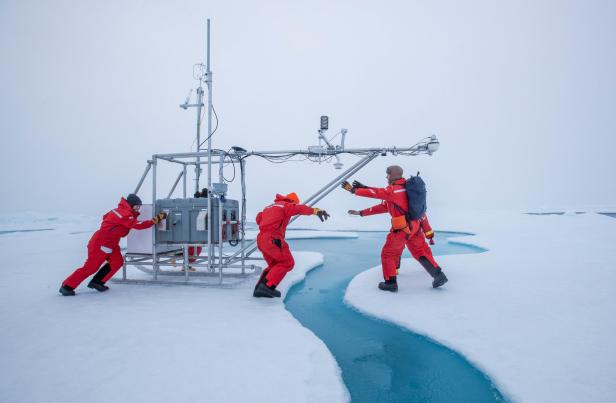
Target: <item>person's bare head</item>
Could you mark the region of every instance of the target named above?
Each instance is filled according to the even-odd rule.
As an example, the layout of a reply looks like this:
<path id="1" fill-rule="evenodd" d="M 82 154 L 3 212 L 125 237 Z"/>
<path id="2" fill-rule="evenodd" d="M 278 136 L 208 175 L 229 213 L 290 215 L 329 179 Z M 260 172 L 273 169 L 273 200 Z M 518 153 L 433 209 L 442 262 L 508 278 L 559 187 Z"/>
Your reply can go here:
<path id="1" fill-rule="evenodd" d="M 394 165 L 390 166 L 386 169 L 386 177 L 388 181 L 389 184 L 392 184 L 403 177 L 403 170 L 400 166 Z"/>

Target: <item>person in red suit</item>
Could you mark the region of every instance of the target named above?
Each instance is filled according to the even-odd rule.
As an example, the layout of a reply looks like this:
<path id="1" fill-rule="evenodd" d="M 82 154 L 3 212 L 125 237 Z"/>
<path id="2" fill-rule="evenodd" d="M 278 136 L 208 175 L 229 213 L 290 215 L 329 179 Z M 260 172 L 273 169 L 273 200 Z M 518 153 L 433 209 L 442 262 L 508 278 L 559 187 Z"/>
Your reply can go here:
<path id="1" fill-rule="evenodd" d="M 87 286 L 101 292 L 109 290 L 109 287 L 104 284 L 123 266 L 123 258 L 120 250 L 119 241 L 129 233 L 131 229 L 147 229 L 165 218 L 165 213 L 160 213 L 152 219 L 141 221 L 137 220 L 142 202 L 136 194 L 131 194 L 121 199 L 117 207 L 104 215 L 100 228 L 93 235 L 88 243 L 88 254 L 87 259 L 83 266 L 77 269 L 68 277 L 64 280 L 59 291 L 64 296 L 75 296 L 75 289 L 89 276 L 96 273 Z"/>
<path id="2" fill-rule="evenodd" d="M 440 287 L 448 281 L 442 270 L 434 259 L 430 248 L 425 241 L 426 236 L 432 241 L 433 232 L 425 215 L 420 220 L 407 221 L 405 215 L 409 208 L 402 168 L 395 165 L 387 168 L 386 173 L 387 180 L 389 185 L 384 188 L 372 188 L 355 181 L 353 185 L 345 181 L 342 185 L 344 189 L 358 196 L 380 199 L 381 203 L 361 211 L 349 210 L 348 214 L 364 216 L 387 213 L 391 214 L 391 228 L 381 252 L 381 259 L 384 281 L 378 284 L 380 290 L 396 292 L 398 290 L 397 275 L 401 256 L 405 246 L 409 249 L 412 255 L 425 269 L 433 279 L 433 288 Z"/>
<path id="3" fill-rule="evenodd" d="M 257 237 L 257 245 L 267 263 L 267 267 L 263 271 L 254 289 L 253 296 L 270 298 L 282 296 L 280 292 L 276 289 L 287 273 L 294 268 L 294 260 L 288 245 L 285 240 L 286 228 L 291 218 L 296 215 L 317 215 L 321 221 L 327 220 L 329 214 L 324 210 L 307 206 L 299 203 L 299 198 L 294 192 L 287 195 L 276 194 L 274 203 L 264 208 L 256 217 L 256 222 L 259 227 L 259 233 Z"/>

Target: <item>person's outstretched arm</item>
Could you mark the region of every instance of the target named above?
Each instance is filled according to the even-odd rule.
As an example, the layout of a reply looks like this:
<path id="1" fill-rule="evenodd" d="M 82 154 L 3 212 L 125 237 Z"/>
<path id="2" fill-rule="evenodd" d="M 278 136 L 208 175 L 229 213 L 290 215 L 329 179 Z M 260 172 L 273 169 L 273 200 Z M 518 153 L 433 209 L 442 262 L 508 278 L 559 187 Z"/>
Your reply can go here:
<path id="1" fill-rule="evenodd" d="M 329 214 L 324 210 L 318 208 L 314 208 L 306 205 L 298 204 L 291 204 L 286 207 L 286 213 L 291 216 L 298 215 L 317 215 L 322 222 L 329 218 Z"/>
<path id="2" fill-rule="evenodd" d="M 314 211 L 315 209 L 309 206 L 301 204 L 287 204 L 286 208 L 285 208 L 287 215 L 291 216 L 300 215 L 312 215 L 316 213 Z"/>
<path id="3" fill-rule="evenodd" d="M 358 196 L 370 198 L 381 199 L 381 200 L 393 202 L 394 198 L 394 191 L 392 187 L 382 188 L 370 188 L 366 187 L 358 188 L 353 186 L 346 181 L 342 183 L 342 188 Z M 404 189 L 400 189 L 401 191 L 405 191 Z"/>
<path id="4" fill-rule="evenodd" d="M 156 216 L 153 219 L 142 221 L 132 218 L 119 220 L 119 224 L 129 229 L 141 230 L 150 228 L 166 217 L 166 214 L 161 212 Z"/>
<path id="5" fill-rule="evenodd" d="M 388 211 L 387 206 L 385 203 L 381 203 L 376 205 L 358 212 L 360 216 L 367 216 L 381 214 L 389 212 Z"/>

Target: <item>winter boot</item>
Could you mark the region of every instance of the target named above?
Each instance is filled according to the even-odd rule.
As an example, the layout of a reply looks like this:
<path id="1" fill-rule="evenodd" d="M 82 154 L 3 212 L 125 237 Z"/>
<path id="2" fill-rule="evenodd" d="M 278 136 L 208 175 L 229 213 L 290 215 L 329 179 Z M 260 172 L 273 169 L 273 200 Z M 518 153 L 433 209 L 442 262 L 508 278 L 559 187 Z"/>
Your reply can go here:
<path id="1" fill-rule="evenodd" d="M 397 280 L 396 276 L 393 276 L 389 278 L 389 279 L 379 283 L 378 286 L 379 289 L 384 291 L 397 292 L 398 290 Z"/>
<path id="2" fill-rule="evenodd" d="M 437 288 L 445 284 L 448 280 L 447 278 L 440 268 L 439 268 L 436 276 L 434 279 L 432 284 L 433 288 Z"/>
<path id="3" fill-rule="evenodd" d="M 264 297 L 269 298 L 280 297 L 281 295 L 280 291 L 276 290 L 274 286 L 271 287 L 267 286 L 265 282 L 259 282 L 253 293 L 253 297 Z"/>
<path id="4" fill-rule="evenodd" d="M 102 266 L 92 279 L 93 282 L 104 284 L 103 280 L 109 273 L 111 269 L 110 270 L 110 266 L 107 262 L 106 264 Z"/>
<path id="5" fill-rule="evenodd" d="M 448 280 L 444 273 L 442 271 L 440 267 L 434 267 L 430 261 L 425 257 L 423 256 L 419 258 L 419 262 L 430 275 L 434 279 L 432 284 L 433 288 L 437 288 L 445 284 Z"/>
<path id="6" fill-rule="evenodd" d="M 73 288 L 69 286 L 64 285 L 63 284 L 59 290 L 59 291 L 62 295 L 63 296 L 72 296 L 76 295 Z"/>
<path id="7" fill-rule="evenodd" d="M 190 266 L 188 266 L 188 271 L 191 272 L 195 272 L 197 271 L 194 267 Z M 183 266 L 182 267 L 180 270 L 181 272 L 185 272 L 185 270 Z"/>
<path id="8" fill-rule="evenodd" d="M 104 284 L 103 280 L 107 275 L 110 271 L 110 266 L 107 262 L 106 264 L 102 266 L 89 283 L 86 287 L 94 289 L 100 292 L 108 291 L 109 287 Z"/>
<path id="9" fill-rule="evenodd" d="M 103 292 L 108 290 L 110 288 L 104 284 L 105 283 L 94 281 L 96 280 L 91 280 L 86 287 L 94 289 L 100 292 Z"/>
<path id="10" fill-rule="evenodd" d="M 266 277 L 269 271 L 269 269 L 264 269 L 266 270 L 263 270 L 259 278 L 259 279 L 255 285 L 254 289 L 255 293 L 260 283 L 266 282 Z"/>

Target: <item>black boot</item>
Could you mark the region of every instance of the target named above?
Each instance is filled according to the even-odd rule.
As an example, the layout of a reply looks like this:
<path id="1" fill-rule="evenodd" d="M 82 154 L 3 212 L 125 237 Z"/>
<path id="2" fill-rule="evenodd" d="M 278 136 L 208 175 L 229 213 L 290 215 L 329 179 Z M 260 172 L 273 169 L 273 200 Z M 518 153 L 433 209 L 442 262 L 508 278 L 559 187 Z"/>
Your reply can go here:
<path id="1" fill-rule="evenodd" d="M 103 282 L 104 277 L 111 271 L 110 266 L 107 262 L 104 266 L 103 265 L 88 284 L 87 287 L 94 289 L 100 292 L 108 291 L 109 287 Z"/>
<path id="2" fill-rule="evenodd" d="M 425 257 L 423 256 L 419 258 L 419 262 L 430 275 L 434 279 L 432 284 L 433 288 L 437 288 L 445 284 L 448 280 L 444 273 L 442 271 L 440 267 L 434 267 L 430 261 Z"/>
<path id="3" fill-rule="evenodd" d="M 281 295 L 280 291 L 276 290 L 274 286 L 271 287 L 267 286 L 265 282 L 260 282 L 257 286 L 253 293 L 253 297 L 264 297 L 269 298 L 280 297 Z"/>
<path id="4" fill-rule="evenodd" d="M 266 277 L 269 271 L 269 269 L 264 269 L 266 270 L 263 270 L 258 280 L 255 285 L 254 290 L 255 291 L 256 291 L 260 283 L 266 282 Z"/>
<path id="5" fill-rule="evenodd" d="M 59 292 L 64 296 L 72 296 L 76 295 L 73 288 L 69 286 L 64 285 L 63 284 L 59 290 Z"/>
<path id="6" fill-rule="evenodd" d="M 97 283 L 104 284 L 104 283 L 103 279 L 108 275 L 111 269 L 109 263 L 106 263 L 106 264 L 102 266 L 92 279 L 92 281 Z"/>
<path id="7" fill-rule="evenodd" d="M 379 283 L 378 286 L 379 289 L 384 291 L 397 292 L 398 290 L 397 279 L 396 275 L 389 278 L 389 279 Z"/>
<path id="8" fill-rule="evenodd" d="M 432 284 L 433 288 L 437 288 L 445 284 L 448 280 L 447 278 L 440 268 L 439 268 L 436 276 L 434 279 Z"/>
<path id="9" fill-rule="evenodd" d="M 108 290 L 110 288 L 104 284 L 105 283 L 94 281 L 96 280 L 91 280 L 86 287 L 94 289 L 100 292 L 103 292 Z"/>

